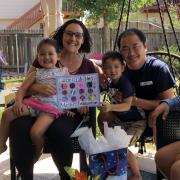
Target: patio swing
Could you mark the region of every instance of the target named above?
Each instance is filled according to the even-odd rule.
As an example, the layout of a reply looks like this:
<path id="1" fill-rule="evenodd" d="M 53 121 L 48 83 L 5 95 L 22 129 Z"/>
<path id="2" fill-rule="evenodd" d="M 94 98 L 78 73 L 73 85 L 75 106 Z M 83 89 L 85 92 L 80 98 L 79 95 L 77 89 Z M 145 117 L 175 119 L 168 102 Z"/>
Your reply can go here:
<path id="1" fill-rule="evenodd" d="M 176 110 L 169 113 L 169 114 L 166 121 L 163 121 L 160 116 L 158 121 L 157 122 L 157 143 L 156 145 L 157 149 L 158 149 L 170 143 L 172 143 L 180 140 L 180 111 Z M 180 95 L 180 56 L 173 54 L 170 53 L 170 52 L 163 20 L 159 2 L 160 1 L 156 0 L 160 17 L 164 37 L 166 46 L 167 52 L 156 51 L 152 52 L 147 52 L 147 55 L 156 57 L 162 60 L 165 60 L 168 65 L 171 72 L 175 80 L 177 85 L 175 91 L 175 95 L 178 96 Z M 149 133 L 147 128 L 139 140 L 139 153 L 147 152 L 146 151 L 145 143 L 148 142 L 149 138 Z M 172 21 L 168 8 L 167 4 L 165 0 L 163 0 L 163 2 L 167 11 L 168 16 L 171 26 L 175 39 L 179 51 L 180 53 L 180 47 L 176 34 Z M 122 18 L 123 13 L 125 4 L 125 0 L 123 0 L 123 2 L 119 21 L 118 28 L 117 32 L 114 47 L 114 51 L 116 48 L 117 42 L 119 34 Z M 130 10 L 131 0 L 128 0 L 127 14 L 126 18 L 125 29 L 129 28 L 128 27 L 128 23 L 129 15 Z M 164 177 L 157 169 L 157 180 L 162 180 Z"/>

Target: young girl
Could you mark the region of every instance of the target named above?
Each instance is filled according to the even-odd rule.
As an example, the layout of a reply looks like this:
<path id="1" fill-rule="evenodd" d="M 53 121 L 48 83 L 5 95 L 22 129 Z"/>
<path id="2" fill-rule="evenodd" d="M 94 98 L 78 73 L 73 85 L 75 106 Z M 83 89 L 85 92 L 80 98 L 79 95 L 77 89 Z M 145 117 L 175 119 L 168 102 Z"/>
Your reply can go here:
<path id="1" fill-rule="evenodd" d="M 7 108 L 4 112 L 2 116 L 0 128 L 0 153 L 3 153 L 7 149 L 6 142 L 8 136 L 9 126 L 12 121 L 21 116 L 30 115 L 34 117 L 38 116 L 31 130 L 31 137 L 32 141 L 35 146 L 35 160 L 37 160 L 41 154 L 43 146 L 44 138 L 43 139 L 44 134 L 55 118 L 56 118 L 63 112 L 58 109 L 57 96 L 55 95 L 44 97 L 46 96 L 36 95 L 32 96 L 31 98 L 25 99 L 24 98 L 29 87 L 35 82 L 42 84 L 55 84 L 56 76 L 60 76 L 69 74 L 66 68 L 56 68 L 57 61 L 56 44 L 54 40 L 48 39 L 43 39 L 39 44 L 37 48 L 37 54 L 38 62 L 41 68 L 37 69 L 29 74 L 24 81 L 16 95 L 15 104 L 11 107 Z M 68 116 L 72 116 L 74 115 L 71 111 L 66 111 Z"/>
<path id="2" fill-rule="evenodd" d="M 114 126 L 119 125 L 129 134 L 134 135 L 133 133 L 137 125 L 130 117 L 134 116 L 133 117 L 138 119 L 142 118 L 138 111 L 136 109 L 132 109 L 131 106 L 132 99 L 134 95 L 134 89 L 129 81 L 123 74 L 124 68 L 125 68 L 124 63 L 122 56 L 118 52 L 112 51 L 113 52 L 108 52 L 104 55 L 102 59 L 102 63 L 103 71 L 106 77 L 110 79 L 111 83 L 110 82 L 108 93 L 110 100 L 110 104 L 108 103 L 102 103 L 102 107 L 100 107 L 100 113 L 98 117 L 98 124 L 101 131 L 103 134 L 103 129 L 102 124 L 103 121 L 107 121 L 108 125 L 110 126 Z M 140 180 L 141 178 L 140 172 L 139 168 L 138 163 L 133 153 L 132 153 L 129 149 L 127 153 L 128 159 L 128 164 L 131 170 L 132 174 L 128 179 L 129 180 Z M 122 99 L 121 102 L 118 102 L 115 96 L 118 90 L 122 95 Z M 127 115 L 129 112 L 132 116 Z M 124 138 L 122 137 L 117 137 L 120 138 Z M 118 118 L 115 117 L 117 116 Z"/>

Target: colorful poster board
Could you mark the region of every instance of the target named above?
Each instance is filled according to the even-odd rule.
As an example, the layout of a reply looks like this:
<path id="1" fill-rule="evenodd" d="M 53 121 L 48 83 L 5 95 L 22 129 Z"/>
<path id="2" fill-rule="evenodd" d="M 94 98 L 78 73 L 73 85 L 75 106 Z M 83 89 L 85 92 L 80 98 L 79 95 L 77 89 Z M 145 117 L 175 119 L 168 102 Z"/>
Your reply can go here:
<path id="1" fill-rule="evenodd" d="M 73 75 L 65 76 L 61 76 L 57 77 L 56 82 L 57 91 L 58 101 L 59 108 L 64 109 L 69 109 L 81 107 L 85 106 L 94 107 L 99 106 L 100 104 L 100 97 L 99 82 L 99 78 L 97 73 L 94 73 L 90 74 Z"/>

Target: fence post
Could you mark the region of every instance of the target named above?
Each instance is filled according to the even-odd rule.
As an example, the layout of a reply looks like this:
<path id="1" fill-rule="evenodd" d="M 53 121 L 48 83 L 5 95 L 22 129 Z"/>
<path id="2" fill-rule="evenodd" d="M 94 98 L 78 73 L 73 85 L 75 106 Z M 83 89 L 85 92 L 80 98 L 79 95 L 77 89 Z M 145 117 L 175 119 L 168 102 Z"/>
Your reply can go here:
<path id="1" fill-rule="evenodd" d="M 17 39 L 18 35 L 16 34 L 15 34 L 16 48 L 16 53 L 17 67 L 17 72 L 19 76 L 19 55 L 18 42 L 18 37 Z"/>

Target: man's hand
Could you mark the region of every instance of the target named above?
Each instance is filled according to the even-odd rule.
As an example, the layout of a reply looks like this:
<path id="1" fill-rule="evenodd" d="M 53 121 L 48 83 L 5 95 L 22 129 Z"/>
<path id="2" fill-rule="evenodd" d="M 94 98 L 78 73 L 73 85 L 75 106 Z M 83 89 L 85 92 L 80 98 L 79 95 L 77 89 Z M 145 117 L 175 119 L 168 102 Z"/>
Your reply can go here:
<path id="1" fill-rule="evenodd" d="M 169 108 L 168 104 L 164 102 L 165 103 L 161 103 L 153 112 L 152 111 L 149 117 L 149 121 L 148 122 L 150 127 L 152 127 L 156 125 L 156 121 L 158 116 L 161 114 L 162 114 L 162 119 L 164 120 L 166 119 L 169 112 Z"/>
<path id="2" fill-rule="evenodd" d="M 112 96 L 115 101 L 119 103 L 121 103 L 123 99 L 122 93 L 121 92 L 117 90 L 113 95 L 114 96 Z"/>

